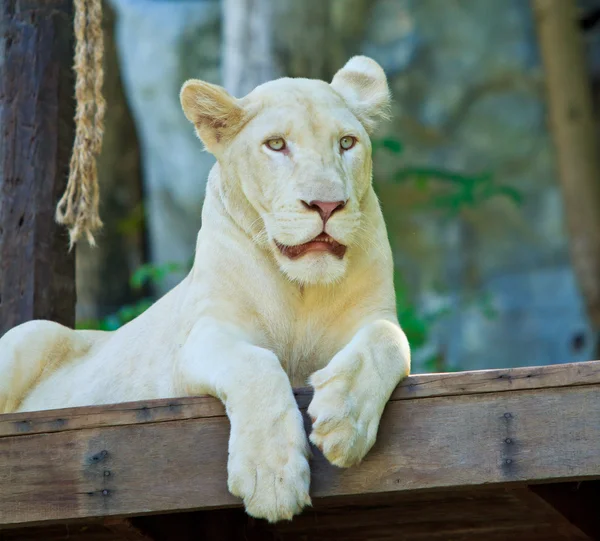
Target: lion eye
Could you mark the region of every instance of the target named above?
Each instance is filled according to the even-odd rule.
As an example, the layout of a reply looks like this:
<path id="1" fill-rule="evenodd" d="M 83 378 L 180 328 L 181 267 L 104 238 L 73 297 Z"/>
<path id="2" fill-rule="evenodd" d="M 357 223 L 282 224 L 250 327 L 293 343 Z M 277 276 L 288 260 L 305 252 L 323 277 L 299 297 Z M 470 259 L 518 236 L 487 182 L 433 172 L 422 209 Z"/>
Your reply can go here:
<path id="1" fill-rule="evenodd" d="M 352 148 L 356 143 L 356 138 L 352 136 L 345 136 L 340 139 L 340 146 L 342 150 L 348 150 Z"/>
<path id="2" fill-rule="evenodd" d="M 266 143 L 266 144 L 271 150 L 278 151 L 284 150 L 286 148 L 286 144 L 284 139 L 279 137 L 277 138 L 269 139 Z"/>

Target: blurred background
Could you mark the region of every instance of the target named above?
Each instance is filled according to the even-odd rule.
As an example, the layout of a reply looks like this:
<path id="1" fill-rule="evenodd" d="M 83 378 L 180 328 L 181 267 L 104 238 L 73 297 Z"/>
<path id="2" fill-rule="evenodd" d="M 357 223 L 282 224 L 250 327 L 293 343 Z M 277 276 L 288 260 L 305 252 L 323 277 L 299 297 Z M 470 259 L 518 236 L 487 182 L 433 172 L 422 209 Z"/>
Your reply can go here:
<path id="1" fill-rule="evenodd" d="M 198 78 L 222 85 L 239 97 L 261 82 L 280 76 L 330 78 L 354 54 L 366 54 L 378 61 L 386 71 L 393 95 L 393 118 L 374 136 L 374 184 L 383 206 L 394 255 L 399 316 L 413 346 L 415 373 L 550 364 L 596 358 L 598 322 L 576 269 L 585 267 L 587 261 L 576 263 L 566 216 L 579 213 L 560 185 L 570 181 L 558 172 L 556 140 L 548 123 L 548 89 L 535 12 L 529 0 L 111 0 L 105 4 L 105 95 L 108 103 L 105 135 L 99 170 L 104 226 L 94 250 L 83 243 L 77 249 L 78 327 L 115 329 L 137 315 L 181 279 L 191 265 L 207 176 L 214 159 L 204 151 L 179 106 L 179 89 L 187 78 Z M 597 98 L 600 80 L 600 0 L 577 2 L 585 76 L 566 83 L 584 85 Z M 597 141 L 598 122 L 594 120 L 586 141 Z M 580 111 L 589 123 L 592 111 Z M 587 181 L 600 183 L 593 175 Z"/>

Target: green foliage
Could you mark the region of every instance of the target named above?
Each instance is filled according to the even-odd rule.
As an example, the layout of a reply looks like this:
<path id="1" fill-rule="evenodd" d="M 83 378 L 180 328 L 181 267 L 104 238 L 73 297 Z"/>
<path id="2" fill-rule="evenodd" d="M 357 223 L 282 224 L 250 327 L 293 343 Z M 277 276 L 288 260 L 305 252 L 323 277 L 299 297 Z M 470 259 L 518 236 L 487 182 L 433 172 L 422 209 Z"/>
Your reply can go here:
<path id="1" fill-rule="evenodd" d="M 482 174 L 472 175 L 437 168 L 404 166 L 393 172 L 392 181 L 399 183 L 413 182 L 417 189 L 431 193 L 425 204 L 416 210 L 438 210 L 447 212 L 448 216 L 457 218 L 463 209 L 479 207 L 488 200 L 495 197 L 503 197 L 519 206 L 522 202 L 521 194 L 512 187 L 497 183 L 492 174 L 488 172 Z M 396 269 L 394 279 L 398 317 L 413 350 L 419 350 L 429 343 L 434 325 L 443 318 L 451 314 L 453 310 L 445 308 L 426 315 L 422 314 L 409 294 L 409 287 Z M 443 351 L 429 356 L 423 362 L 423 368 L 430 372 L 445 372 L 459 369 L 459 367 L 449 367 Z M 496 316 L 489 294 L 484 293 L 467 300 L 467 304 L 475 305 L 481 312 L 482 316 L 491 319 Z M 373 152 L 384 150 L 400 157 L 404 149 L 402 143 L 391 138 L 373 140 Z M 438 195 L 441 190 L 444 195 Z"/>
<path id="2" fill-rule="evenodd" d="M 417 188 L 423 191 L 432 190 L 434 184 L 442 185 L 451 191 L 442 195 L 433 194 L 423 208 L 446 210 L 453 216 L 458 215 L 464 208 L 474 208 L 494 197 L 505 197 L 518 206 L 522 203 L 521 194 L 513 187 L 496 182 L 492 174 L 488 172 L 482 174 L 470 175 L 438 168 L 420 167 L 402 167 L 393 173 L 392 179 L 398 183 L 413 182 Z M 373 140 L 373 151 L 385 150 L 400 157 L 404 149 L 402 143 L 391 138 Z"/>
<path id="3" fill-rule="evenodd" d="M 426 346 L 430 339 L 431 332 L 433 325 L 451 312 L 448 308 L 442 308 L 432 313 L 426 314 L 422 314 L 412 299 L 410 298 L 408 285 L 404 280 L 400 272 L 395 272 L 394 277 L 394 283 L 396 295 L 396 305 L 398 317 L 404 331 L 407 337 L 412 350 L 418 350 Z M 440 367 L 446 361 L 437 354 L 426 358 L 423 364 L 426 369 L 431 372 L 448 371 L 446 367 Z"/>
<path id="4" fill-rule="evenodd" d="M 98 320 L 95 319 L 78 322 L 77 329 L 86 329 L 112 331 L 117 329 L 136 318 L 148 309 L 156 300 L 149 297 L 145 297 L 134 303 L 126 305 L 122 307 L 114 313 Z M 141 265 L 130 278 L 130 285 L 133 290 L 139 291 L 145 286 L 155 286 L 160 285 L 169 275 L 188 272 L 193 264 L 190 262 L 186 265 L 178 263 L 172 262 L 159 265 L 149 263 Z"/>
<path id="5" fill-rule="evenodd" d="M 372 152 L 374 153 L 382 149 L 387 150 L 395 154 L 401 154 L 404 148 L 401 142 L 393 138 L 372 139 Z"/>
<path id="6" fill-rule="evenodd" d="M 434 197 L 427 203 L 427 207 L 443 210 L 448 210 L 450 214 L 456 216 L 465 208 L 475 208 L 491 198 L 499 196 L 508 198 L 517 205 L 521 204 L 521 196 L 518 191 L 509 186 L 496 183 L 490 173 L 480 175 L 468 176 L 432 168 L 405 168 L 396 172 L 393 179 L 397 182 L 406 182 L 413 181 L 420 190 L 427 190 L 434 181 L 447 183 L 453 187 L 452 193 Z"/>
<path id="7" fill-rule="evenodd" d="M 109 331 L 114 331 L 137 317 L 147 310 L 153 303 L 155 299 L 149 298 L 145 298 L 135 303 L 127 305 L 122 307 L 114 313 L 100 319 L 85 320 L 77 323 L 76 328 L 81 329 Z"/>
<path id="8" fill-rule="evenodd" d="M 192 264 L 186 265 L 174 262 L 169 262 L 164 264 L 158 265 L 150 263 L 143 264 L 135 271 L 130 280 L 130 286 L 135 290 L 139 290 L 146 285 L 159 285 L 169 276 L 176 273 L 183 273 L 188 272 Z"/>

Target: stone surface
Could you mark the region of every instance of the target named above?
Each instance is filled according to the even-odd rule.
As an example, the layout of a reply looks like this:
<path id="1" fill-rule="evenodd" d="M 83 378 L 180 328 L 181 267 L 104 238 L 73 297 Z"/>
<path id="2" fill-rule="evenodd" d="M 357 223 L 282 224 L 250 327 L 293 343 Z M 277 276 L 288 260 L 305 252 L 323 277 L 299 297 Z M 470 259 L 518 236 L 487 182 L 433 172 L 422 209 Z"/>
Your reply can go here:
<path id="1" fill-rule="evenodd" d="M 220 3 L 216 0 L 189 1 L 111 0 L 117 14 L 116 38 L 119 48 L 124 85 L 136 123 L 141 148 L 145 195 L 145 207 L 151 260 L 158 264 L 174 262 L 187 263 L 193 255 L 196 237 L 201 221 L 201 209 L 208 173 L 215 159 L 204 151 L 190 124 L 184 116 L 179 101 L 179 91 L 184 81 L 190 78 L 200 78 L 217 84 L 221 83 L 220 68 L 221 40 Z M 159 294 L 173 286 L 182 276 L 174 274 L 159 288 Z"/>

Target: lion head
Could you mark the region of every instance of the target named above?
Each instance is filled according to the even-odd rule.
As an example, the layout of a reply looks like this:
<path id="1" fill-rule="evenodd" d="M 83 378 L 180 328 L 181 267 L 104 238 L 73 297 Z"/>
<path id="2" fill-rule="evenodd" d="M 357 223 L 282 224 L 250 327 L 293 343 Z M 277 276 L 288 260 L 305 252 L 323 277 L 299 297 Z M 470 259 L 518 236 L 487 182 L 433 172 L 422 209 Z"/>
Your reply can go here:
<path id="1" fill-rule="evenodd" d="M 252 240 L 271 253 L 281 269 L 290 279 L 305 284 L 337 281 L 343 277 L 352 254 L 363 246 L 359 237 L 364 229 L 364 199 L 371 187 L 372 168 L 370 136 L 378 119 L 386 115 L 389 104 L 389 92 L 385 74 L 377 62 L 359 55 L 351 59 L 334 77 L 331 84 L 318 80 L 283 78 L 263 84 L 241 99 L 234 98 L 222 88 L 199 80 L 187 80 L 181 91 L 181 102 L 185 115 L 192 123 L 205 146 L 217 159 L 221 185 L 221 197 L 227 209 L 247 232 Z"/>

